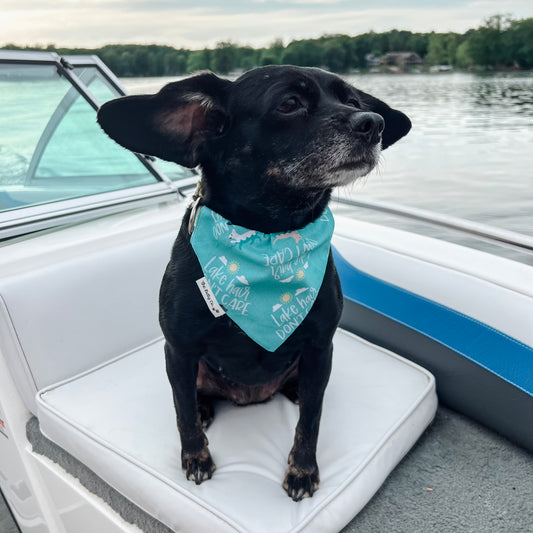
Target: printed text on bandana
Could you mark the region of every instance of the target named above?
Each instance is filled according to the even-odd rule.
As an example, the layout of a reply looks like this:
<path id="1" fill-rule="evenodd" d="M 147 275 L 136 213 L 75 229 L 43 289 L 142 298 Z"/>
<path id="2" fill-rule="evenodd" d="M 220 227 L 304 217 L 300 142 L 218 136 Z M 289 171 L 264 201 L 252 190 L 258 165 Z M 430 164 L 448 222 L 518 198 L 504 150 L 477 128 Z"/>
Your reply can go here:
<path id="1" fill-rule="evenodd" d="M 310 238 L 292 247 L 285 247 L 274 254 L 262 254 L 262 266 L 269 272 L 273 279 L 282 284 L 278 301 L 272 306 L 270 318 L 276 329 L 275 333 L 282 340 L 289 336 L 303 321 L 316 297 L 317 291 L 314 287 L 300 286 L 294 289 L 290 284 L 294 281 L 303 281 L 309 264 L 309 256 L 318 243 Z M 213 256 L 203 268 L 213 297 L 225 310 L 229 309 L 243 316 L 248 316 L 250 304 L 250 294 L 253 289 L 243 273 L 239 273 L 240 267 L 238 261 L 229 259 L 225 256 Z M 298 234 L 293 232 L 292 236 L 297 243 Z M 216 317 L 221 315 L 213 313 Z"/>
<path id="2" fill-rule="evenodd" d="M 294 299 L 294 303 L 274 305 L 272 314 L 270 316 L 277 328 L 276 335 L 283 340 L 288 336 L 301 324 L 314 301 L 317 292 L 315 288 L 304 288 L 300 293 L 295 295 Z M 289 302 L 293 302 L 292 296 L 288 293 L 284 293 L 281 298 L 282 302 L 286 298 Z"/>
<path id="3" fill-rule="evenodd" d="M 204 270 L 214 297 L 226 310 L 229 309 L 244 316 L 248 316 L 248 311 L 250 291 L 249 285 L 243 284 L 236 274 L 238 268 L 237 263 L 228 264 L 228 260 L 223 256 L 219 257 L 215 256 L 205 265 Z"/>
<path id="4" fill-rule="evenodd" d="M 303 228 L 285 233 L 267 234 L 232 224 L 218 214 L 204 206 L 200 212 L 191 242 L 198 258 L 210 292 L 204 291 L 204 298 L 209 308 L 213 307 L 212 299 L 251 338 L 269 351 L 273 351 L 287 339 L 304 320 L 314 303 L 321 285 L 328 258 L 330 241 L 333 230 L 333 217 L 328 209 L 316 220 Z"/>

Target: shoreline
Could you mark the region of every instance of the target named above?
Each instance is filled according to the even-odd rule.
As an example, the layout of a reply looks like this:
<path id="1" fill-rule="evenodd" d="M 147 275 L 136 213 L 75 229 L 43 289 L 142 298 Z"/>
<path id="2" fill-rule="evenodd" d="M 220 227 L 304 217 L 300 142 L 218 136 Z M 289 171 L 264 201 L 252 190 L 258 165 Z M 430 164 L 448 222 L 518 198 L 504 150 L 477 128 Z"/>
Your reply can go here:
<path id="1" fill-rule="evenodd" d="M 368 69 L 364 70 L 353 69 L 345 72 L 337 71 L 335 73 L 340 76 L 379 75 L 388 75 L 392 76 L 403 75 L 429 75 L 436 76 L 441 75 L 464 74 L 469 74 L 482 76 L 487 75 L 493 75 L 510 74 L 518 76 L 529 76 L 533 75 L 533 70 L 525 69 L 461 69 L 455 68 L 432 71 L 427 68 L 416 70 L 411 69 L 403 70 L 394 70 L 388 69 L 376 70 Z M 178 78 L 184 78 L 192 76 L 202 71 L 193 71 L 195 72 L 158 75 L 121 75 L 119 79 Z M 225 73 L 209 70 L 218 76 L 229 78 L 236 78 L 248 70 L 243 69 Z M 252 67 L 251 70 L 258 67 Z M 324 67 L 316 67 L 326 69 Z"/>

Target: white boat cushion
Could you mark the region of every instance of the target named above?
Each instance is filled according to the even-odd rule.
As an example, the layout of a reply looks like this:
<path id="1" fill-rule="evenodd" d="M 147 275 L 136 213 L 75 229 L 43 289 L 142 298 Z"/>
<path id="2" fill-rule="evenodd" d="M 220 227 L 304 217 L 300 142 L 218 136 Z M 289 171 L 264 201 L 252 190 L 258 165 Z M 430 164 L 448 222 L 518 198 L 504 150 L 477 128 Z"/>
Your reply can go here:
<path id="1" fill-rule="evenodd" d="M 28 408 L 35 414 L 35 395 L 37 391 L 104 362 L 126 351 L 158 338 L 161 334 L 158 322 L 158 296 L 159 288 L 175 235 L 175 230 L 162 232 L 159 225 L 149 229 L 154 233 L 159 230 L 160 234 L 144 236 L 121 235 L 116 238 L 98 239 L 93 248 L 78 235 L 81 245 L 66 244 L 63 250 L 52 255 L 52 264 L 39 265 L 41 248 L 46 249 L 46 244 L 34 245 L 38 251 L 24 261 L 27 271 L 0 278 L 0 349 L 4 350 L 9 367 Z"/>
<path id="2" fill-rule="evenodd" d="M 321 485 L 313 497 L 294 504 L 281 487 L 299 409 L 280 394 L 266 404 L 238 407 L 225 402 L 217 404 L 215 420 L 206 433 L 217 469 L 212 479 L 199 486 L 185 479 L 180 467 L 180 445 L 170 387 L 165 374 L 162 340 L 158 340 L 92 370 L 41 391 L 37 396 L 38 416 L 42 433 L 84 463 L 105 481 L 145 511 L 175 531 L 196 533 L 200 531 L 258 533 L 297 532 L 337 532 L 363 508 L 395 466 L 413 445 L 435 415 L 437 402 L 433 375 L 412 363 L 340 329 L 334 340 L 334 361 L 331 379 L 325 395 L 318 449 Z"/>

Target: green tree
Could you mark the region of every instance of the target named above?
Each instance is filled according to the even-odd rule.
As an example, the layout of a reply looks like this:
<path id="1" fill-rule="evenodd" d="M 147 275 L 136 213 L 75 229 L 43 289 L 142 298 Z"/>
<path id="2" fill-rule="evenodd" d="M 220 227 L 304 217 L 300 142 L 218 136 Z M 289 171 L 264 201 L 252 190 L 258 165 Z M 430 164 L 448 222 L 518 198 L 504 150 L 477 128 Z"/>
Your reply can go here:
<path id="1" fill-rule="evenodd" d="M 323 51 L 322 61 L 324 66 L 335 72 L 345 72 L 354 66 L 355 59 L 354 50 L 354 39 L 347 35 L 340 34 L 338 35 L 325 36 L 318 41 Z"/>
<path id="2" fill-rule="evenodd" d="M 282 64 L 291 64 L 301 66 L 318 66 L 322 65 L 323 59 L 322 49 L 318 43 L 314 40 L 302 40 L 298 41 L 293 41 L 285 48 L 282 58 Z"/>
<path id="3" fill-rule="evenodd" d="M 388 38 L 388 51 L 407 51 L 412 49 L 409 46 L 409 42 L 412 35 L 410 31 L 400 31 L 395 29 L 387 32 Z"/>
<path id="4" fill-rule="evenodd" d="M 189 73 L 204 70 L 209 70 L 211 67 L 211 50 L 207 49 L 202 49 L 204 50 L 192 51 L 190 53 L 187 62 L 186 71 Z"/>
<path id="5" fill-rule="evenodd" d="M 502 45 L 506 53 L 506 64 L 515 66 L 517 65 L 521 68 L 529 69 L 533 68 L 533 18 L 512 21 L 502 37 Z"/>
<path id="6" fill-rule="evenodd" d="M 427 64 L 432 65 L 442 64 L 447 63 L 447 54 L 444 40 L 443 35 L 432 32 L 429 37 L 428 44 L 427 54 L 425 58 Z"/>
<path id="7" fill-rule="evenodd" d="M 266 49 L 261 49 L 259 56 L 259 64 L 262 65 L 281 64 L 282 58 L 285 48 L 282 40 L 278 38 Z"/>
<path id="8" fill-rule="evenodd" d="M 363 34 L 356 37 L 353 42 L 353 53 L 354 55 L 353 66 L 356 67 L 362 68 L 366 67 L 366 59 L 365 59 L 368 54 L 374 53 L 374 31 L 369 33 Z M 381 51 L 376 54 L 381 56 Z"/>
<path id="9" fill-rule="evenodd" d="M 257 66 L 260 64 L 260 51 L 255 49 L 251 47 L 240 47 L 235 49 L 236 55 L 236 66 L 244 70 L 248 70 Z"/>
<path id="10" fill-rule="evenodd" d="M 323 46 L 323 64 L 330 70 L 334 72 L 342 72 L 346 70 L 347 62 L 347 51 L 338 40 L 333 39 L 326 42 Z"/>
<path id="11" fill-rule="evenodd" d="M 173 55 L 170 61 L 171 74 L 183 74 L 187 72 L 187 68 L 188 58 L 190 52 L 186 50 L 179 50 L 178 53 Z"/>
<path id="12" fill-rule="evenodd" d="M 429 36 L 431 34 L 423 33 L 412 33 L 406 45 L 405 50 L 410 51 L 417 53 L 420 57 L 424 58 L 426 55 L 428 50 Z"/>
<path id="13" fill-rule="evenodd" d="M 276 56 L 270 53 L 268 49 L 263 49 L 260 56 L 259 63 L 261 66 L 274 65 L 279 64 L 279 62 Z"/>
<path id="14" fill-rule="evenodd" d="M 456 49 L 455 61 L 455 65 L 461 68 L 468 68 L 473 66 L 473 61 L 470 55 L 469 44 L 468 40 L 464 40 Z"/>
<path id="15" fill-rule="evenodd" d="M 211 66 L 214 71 L 221 74 L 227 74 L 236 67 L 236 46 L 229 42 L 219 42 L 214 50 L 213 49 Z"/>
<path id="16" fill-rule="evenodd" d="M 485 67 L 494 67 L 506 63 L 505 52 L 502 37 L 505 30 L 510 26 L 511 22 L 510 17 L 503 15 L 494 15 L 485 20 L 485 24 L 472 33 L 469 39 L 469 49 L 470 55 L 475 64 Z"/>
<path id="17" fill-rule="evenodd" d="M 488 18 L 479 28 L 469 30 L 462 35 L 454 33 L 413 33 L 409 31 L 393 30 L 382 33 L 370 32 L 352 37 L 347 35 L 325 35 L 318 39 L 292 41 L 286 48 L 279 38 L 267 48 L 259 49 L 222 42 L 213 49 L 197 50 L 193 51 L 158 45 L 107 45 L 97 49 L 73 48 L 57 48 L 55 44 L 26 46 L 7 44 L 2 49 L 57 51 L 60 55 L 97 54 L 118 76 L 149 76 L 172 75 L 212 69 L 220 73 L 227 73 L 237 68 L 248 69 L 258 65 L 290 63 L 303 66 L 323 66 L 337 72 L 347 71 L 351 68 L 365 68 L 367 54 L 379 56 L 391 51 L 412 51 L 424 58 L 427 64 L 449 64 L 463 68 L 475 66 L 489 68 L 507 67 L 533 69 L 533 18 L 514 20 L 507 15 L 498 14 Z"/>
<path id="18" fill-rule="evenodd" d="M 433 65 L 444 64 L 451 65 L 455 64 L 456 58 L 456 53 L 458 45 L 458 35 L 453 33 L 439 34 L 432 32 L 429 36 L 428 40 L 427 53 L 425 57 L 425 60 L 428 65 Z"/>

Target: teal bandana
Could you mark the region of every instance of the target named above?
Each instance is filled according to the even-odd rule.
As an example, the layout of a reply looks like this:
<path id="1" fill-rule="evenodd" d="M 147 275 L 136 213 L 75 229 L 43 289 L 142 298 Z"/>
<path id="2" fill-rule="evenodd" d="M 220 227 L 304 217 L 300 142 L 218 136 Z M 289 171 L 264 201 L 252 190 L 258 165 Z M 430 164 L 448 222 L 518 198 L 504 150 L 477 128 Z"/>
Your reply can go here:
<path id="1" fill-rule="evenodd" d="M 252 339 L 268 351 L 275 351 L 295 330 L 302 322 L 311 308 L 319 292 L 326 268 L 334 225 L 333 216 L 329 208 L 316 220 L 301 229 L 284 233 L 266 234 L 235 225 L 205 206 L 200 209 L 191 238 L 191 243 L 206 277 L 196 281 L 213 316 L 220 316 L 225 313 Z"/>

